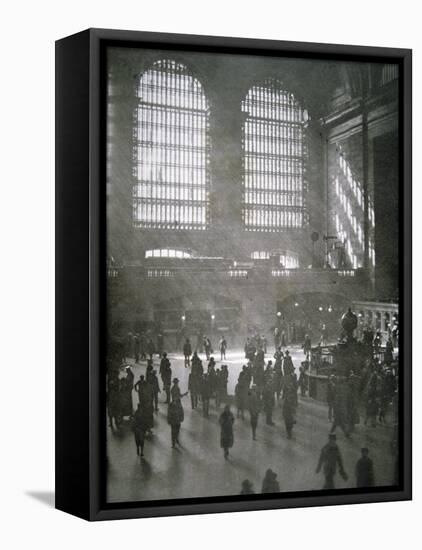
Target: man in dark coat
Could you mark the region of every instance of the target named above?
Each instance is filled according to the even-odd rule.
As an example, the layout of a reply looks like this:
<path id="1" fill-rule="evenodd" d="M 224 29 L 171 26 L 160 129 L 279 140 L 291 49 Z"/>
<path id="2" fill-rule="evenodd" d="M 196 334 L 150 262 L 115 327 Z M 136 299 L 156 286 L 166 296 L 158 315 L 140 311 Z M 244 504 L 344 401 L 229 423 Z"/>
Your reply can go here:
<path id="1" fill-rule="evenodd" d="M 171 378 L 172 374 L 171 363 L 167 357 L 167 353 L 163 352 L 159 371 L 162 381 L 163 385 L 163 389 L 166 394 L 166 399 L 165 403 L 168 404 L 170 401 L 170 396 Z"/>
<path id="2" fill-rule="evenodd" d="M 289 391 L 284 396 L 282 408 L 282 413 L 285 424 L 286 432 L 289 439 L 292 437 L 292 432 L 295 421 L 296 405 L 297 405 L 296 396 L 295 392 Z"/>
<path id="3" fill-rule="evenodd" d="M 374 486 L 374 478 L 373 463 L 369 456 L 369 452 L 367 448 L 361 448 L 361 458 L 357 462 L 355 468 L 356 483 L 356 487 L 362 488 L 366 488 Z"/>
<path id="4" fill-rule="evenodd" d="M 310 336 L 307 334 L 306 333 L 304 340 L 303 347 L 304 355 L 308 357 L 311 351 L 312 345 Z"/>
<path id="5" fill-rule="evenodd" d="M 320 472 L 322 467 L 325 478 L 325 483 L 322 489 L 334 489 L 334 479 L 338 466 L 341 477 L 345 480 L 349 479 L 344 469 L 342 457 L 340 450 L 336 442 L 336 435 L 330 432 L 329 437 L 329 441 L 322 449 L 316 471 L 316 474 Z"/>
<path id="6" fill-rule="evenodd" d="M 169 424 L 171 428 L 171 436 L 172 448 L 174 448 L 176 444 L 180 445 L 179 440 L 179 436 L 181 424 L 184 419 L 184 413 L 180 398 L 169 403 L 167 419 Z"/>
<path id="7" fill-rule="evenodd" d="M 192 366 L 192 371 L 189 375 L 188 380 L 188 389 L 190 393 L 191 399 L 191 403 L 192 409 L 197 408 L 198 404 L 198 398 L 200 393 L 201 387 L 201 377 L 196 370 L 195 373 Z"/>
<path id="8" fill-rule="evenodd" d="M 259 397 L 256 390 L 254 385 L 249 392 L 248 407 L 250 415 L 250 420 L 252 431 L 252 436 L 253 440 L 256 440 L 256 432 L 258 421 L 261 406 Z"/>
<path id="9" fill-rule="evenodd" d="M 158 394 L 161 392 L 157 375 L 156 370 L 152 371 L 151 379 L 150 383 L 151 383 L 153 391 L 154 407 L 155 412 L 158 412 Z"/>
<path id="10" fill-rule="evenodd" d="M 122 417 L 126 416 L 130 418 L 133 414 L 133 405 L 132 398 L 133 382 L 134 376 L 132 371 L 130 367 L 126 367 L 126 377 L 120 378 L 120 406 L 121 404 L 120 412 Z"/>
<path id="11" fill-rule="evenodd" d="M 263 390 L 262 396 L 263 406 L 266 416 L 266 424 L 271 426 L 275 425 L 272 418 L 273 411 L 275 404 L 275 396 L 274 391 L 273 384 L 271 379 L 269 379 L 266 384 Z"/>
<path id="12" fill-rule="evenodd" d="M 221 415 L 220 414 L 219 422 L 221 430 L 220 435 L 220 445 L 224 452 L 224 458 L 227 459 L 229 455 L 229 449 L 233 446 L 234 440 L 233 427 L 234 421 L 234 417 L 230 410 L 230 406 L 226 405 Z"/>
<path id="13" fill-rule="evenodd" d="M 138 393 L 139 402 L 144 412 L 148 419 L 148 427 L 147 431 L 151 432 L 154 422 L 153 416 L 154 408 L 154 394 L 152 385 L 146 381 L 144 376 L 141 375 L 138 382 L 135 384 L 134 388 Z"/>
<path id="14" fill-rule="evenodd" d="M 206 359 L 209 360 L 212 352 L 212 345 L 210 339 L 207 337 L 205 337 L 204 340 L 204 350 L 206 355 Z"/>
<path id="15" fill-rule="evenodd" d="M 185 341 L 183 348 L 184 360 L 185 367 L 186 367 L 190 366 L 190 357 L 192 354 L 192 348 L 190 342 L 191 341 L 187 338 Z"/>
<path id="16" fill-rule="evenodd" d="M 204 417 L 208 417 L 209 415 L 209 404 L 211 396 L 211 388 L 207 373 L 202 376 L 201 383 L 201 387 L 200 387 L 202 403 Z"/>
<path id="17" fill-rule="evenodd" d="M 139 455 L 139 450 L 141 451 L 140 456 L 143 457 L 144 455 L 143 451 L 144 449 L 145 435 L 149 428 L 149 414 L 147 410 L 139 403 L 133 417 L 133 428 L 136 448 L 138 457 Z"/>
<path id="18" fill-rule="evenodd" d="M 284 376 L 288 376 L 294 373 L 294 367 L 292 359 L 288 350 L 286 350 L 285 355 L 283 361 L 283 372 Z"/>

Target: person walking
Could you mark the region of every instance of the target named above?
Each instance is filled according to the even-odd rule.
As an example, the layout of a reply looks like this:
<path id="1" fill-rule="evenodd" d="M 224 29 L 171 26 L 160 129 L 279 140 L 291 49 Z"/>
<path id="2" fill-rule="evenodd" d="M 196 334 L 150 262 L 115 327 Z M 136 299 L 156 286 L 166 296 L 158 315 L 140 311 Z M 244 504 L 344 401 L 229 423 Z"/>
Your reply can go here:
<path id="1" fill-rule="evenodd" d="M 189 338 L 186 338 L 183 348 L 184 360 L 185 369 L 186 368 L 190 366 L 190 357 L 192 354 L 192 349 L 191 344 Z"/>
<path id="2" fill-rule="evenodd" d="M 226 405 L 221 415 L 220 414 L 219 422 L 221 430 L 220 435 L 220 445 L 224 452 L 224 458 L 227 459 L 229 455 L 229 449 L 233 446 L 234 442 L 233 426 L 234 422 L 234 417 L 230 410 L 230 406 Z"/>
<path id="3" fill-rule="evenodd" d="M 211 388 L 207 373 L 202 376 L 201 382 L 201 386 L 200 387 L 202 404 L 203 412 L 203 416 L 208 418 L 209 414 L 209 404 L 211 396 Z"/>
<path id="4" fill-rule="evenodd" d="M 133 419 L 133 429 L 137 455 L 143 457 L 144 455 L 144 449 L 145 435 L 149 428 L 149 422 L 148 413 L 146 409 L 142 407 L 141 403 L 138 403 L 137 409 L 134 414 Z"/>
<path id="5" fill-rule="evenodd" d="M 295 423 L 295 416 L 297 403 L 296 402 L 296 394 L 290 391 L 285 394 L 284 396 L 282 408 L 282 413 L 285 425 L 287 436 L 290 440 L 292 436 L 293 427 Z"/>
<path id="6" fill-rule="evenodd" d="M 336 435 L 330 432 L 328 443 L 322 448 L 316 471 L 317 474 L 323 469 L 325 481 L 323 489 L 335 489 L 334 480 L 338 467 L 341 477 L 346 481 L 348 478 L 347 474 L 344 470 L 342 456 L 340 450 L 336 442 Z"/>
<path id="7" fill-rule="evenodd" d="M 259 397 L 256 390 L 256 386 L 252 386 L 251 390 L 249 391 L 248 398 L 249 396 L 248 403 L 248 407 L 250 416 L 250 420 L 252 431 L 252 439 L 256 441 L 256 431 L 258 423 L 259 415 L 261 406 Z"/>
<path id="8" fill-rule="evenodd" d="M 221 359 L 221 361 L 225 360 L 226 358 L 227 342 L 224 336 L 224 334 L 220 340 L 219 344 Z"/>
<path id="9" fill-rule="evenodd" d="M 184 419 L 184 411 L 181 402 L 180 398 L 174 400 L 169 404 L 167 418 L 168 423 L 171 428 L 171 438 L 172 448 L 175 448 L 176 444 L 180 445 L 179 438 L 180 431 L 181 425 Z"/>
<path id="10" fill-rule="evenodd" d="M 266 383 L 263 390 L 262 395 L 263 408 L 266 416 L 266 424 L 272 426 L 274 425 L 273 418 L 272 420 L 273 411 L 275 404 L 275 396 L 272 379 L 270 378 Z"/>
<path id="11" fill-rule="evenodd" d="M 166 395 L 166 399 L 165 403 L 168 404 L 170 403 L 170 396 L 171 380 L 172 374 L 171 363 L 167 357 L 167 353 L 163 351 L 162 355 L 162 359 L 161 359 L 159 372 L 162 380 L 163 385 L 163 389 Z"/>
<path id="12" fill-rule="evenodd" d="M 161 392 L 158 379 L 156 370 L 153 370 L 151 375 L 151 379 L 150 381 L 153 391 L 154 409 L 157 414 L 158 411 L 158 394 Z"/>

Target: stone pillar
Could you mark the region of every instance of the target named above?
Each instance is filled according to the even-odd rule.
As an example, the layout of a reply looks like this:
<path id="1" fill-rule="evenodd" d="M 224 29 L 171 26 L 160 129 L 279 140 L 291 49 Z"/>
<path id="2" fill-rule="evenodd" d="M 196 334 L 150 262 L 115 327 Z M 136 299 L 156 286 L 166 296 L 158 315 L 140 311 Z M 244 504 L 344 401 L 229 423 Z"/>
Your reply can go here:
<path id="1" fill-rule="evenodd" d="M 134 158 L 135 150 L 135 118 L 137 102 L 136 93 L 136 81 L 129 63 L 120 63 L 114 58 L 109 70 L 107 136 L 107 215 L 110 252 L 119 260 L 119 257 L 128 258 L 132 256 L 132 249 L 134 232 L 133 227 L 133 209 L 132 196 L 136 175 Z"/>

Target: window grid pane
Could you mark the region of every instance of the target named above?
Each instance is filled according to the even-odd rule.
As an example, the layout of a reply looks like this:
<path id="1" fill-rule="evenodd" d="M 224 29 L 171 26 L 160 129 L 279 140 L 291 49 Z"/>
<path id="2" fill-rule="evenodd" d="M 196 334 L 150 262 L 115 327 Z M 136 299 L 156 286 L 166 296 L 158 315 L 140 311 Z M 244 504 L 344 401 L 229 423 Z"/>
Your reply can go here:
<path id="1" fill-rule="evenodd" d="M 208 103 L 200 83 L 188 73 L 186 67 L 171 60 L 164 60 L 157 62 L 141 76 L 138 89 L 137 130 L 135 153 L 136 163 L 136 182 L 133 195 L 133 217 L 135 225 L 142 228 L 181 229 L 205 230 L 209 223 L 209 114 Z"/>
<path id="2" fill-rule="evenodd" d="M 243 129 L 243 197 L 242 212 L 245 229 L 253 231 L 278 231 L 283 229 L 300 228 L 304 225 L 305 212 L 304 195 L 305 146 L 304 131 L 305 117 L 302 109 L 292 94 L 281 89 L 276 81 L 268 81 L 262 85 L 258 85 L 251 88 L 242 104 L 242 111 L 246 113 Z"/>

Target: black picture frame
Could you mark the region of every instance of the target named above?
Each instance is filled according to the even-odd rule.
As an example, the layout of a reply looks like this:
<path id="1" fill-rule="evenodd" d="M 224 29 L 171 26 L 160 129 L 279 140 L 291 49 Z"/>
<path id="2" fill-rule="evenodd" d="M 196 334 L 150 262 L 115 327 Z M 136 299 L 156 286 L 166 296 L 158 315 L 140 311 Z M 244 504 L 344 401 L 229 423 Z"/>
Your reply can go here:
<path id="1" fill-rule="evenodd" d="M 412 446 L 411 341 L 412 325 L 411 300 L 412 296 L 411 263 L 412 61 L 412 50 L 405 49 L 323 44 L 96 29 L 89 29 L 56 42 L 56 508 L 88 520 L 101 520 L 346 504 L 407 500 L 412 499 Z M 372 61 L 398 63 L 400 68 L 400 175 L 402 184 L 400 191 L 400 333 L 401 337 L 400 434 L 400 483 L 398 487 L 374 488 L 370 492 L 355 489 L 243 496 L 217 497 L 109 505 L 105 503 L 104 492 L 104 417 L 105 391 L 101 382 L 104 374 L 105 294 L 105 93 L 105 51 L 111 45 L 192 51 L 237 53 L 357 61 Z"/>

